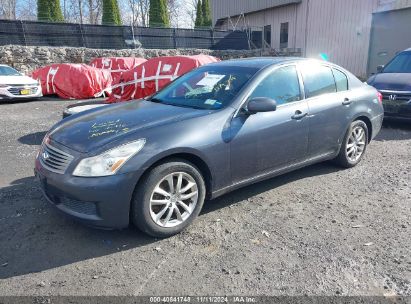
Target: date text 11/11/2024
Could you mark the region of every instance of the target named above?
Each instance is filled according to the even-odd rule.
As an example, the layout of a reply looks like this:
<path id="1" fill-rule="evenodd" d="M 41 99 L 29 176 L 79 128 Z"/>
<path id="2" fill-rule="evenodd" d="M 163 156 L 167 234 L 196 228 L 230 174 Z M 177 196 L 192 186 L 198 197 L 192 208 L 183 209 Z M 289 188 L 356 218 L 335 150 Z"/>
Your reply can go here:
<path id="1" fill-rule="evenodd" d="M 197 296 L 193 297 L 187 296 L 164 296 L 160 297 L 150 297 L 150 303 L 256 303 L 257 299 L 254 297 L 234 296 L 230 297 L 224 296 Z"/>

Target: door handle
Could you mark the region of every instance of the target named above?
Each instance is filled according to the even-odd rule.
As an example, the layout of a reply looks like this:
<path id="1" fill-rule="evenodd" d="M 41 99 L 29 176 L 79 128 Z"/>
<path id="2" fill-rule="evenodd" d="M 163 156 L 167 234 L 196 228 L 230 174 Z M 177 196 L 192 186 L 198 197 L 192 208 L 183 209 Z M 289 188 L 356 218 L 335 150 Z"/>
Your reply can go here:
<path id="1" fill-rule="evenodd" d="M 300 112 L 302 111 L 297 110 L 293 116 L 291 118 L 295 120 L 300 120 L 307 116 L 308 115 L 307 111 L 306 113 Z"/>
<path id="2" fill-rule="evenodd" d="M 345 105 L 349 105 L 353 102 L 348 98 L 344 98 L 344 102 L 343 100 L 342 105 L 347 106 Z"/>

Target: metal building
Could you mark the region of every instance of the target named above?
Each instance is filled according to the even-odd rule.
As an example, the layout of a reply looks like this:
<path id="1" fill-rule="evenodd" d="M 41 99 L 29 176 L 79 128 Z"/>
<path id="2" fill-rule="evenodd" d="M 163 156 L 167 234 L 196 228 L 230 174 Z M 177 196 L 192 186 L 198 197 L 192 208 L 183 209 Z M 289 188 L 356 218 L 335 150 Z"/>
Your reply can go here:
<path id="1" fill-rule="evenodd" d="M 296 49 L 301 48 L 303 56 L 318 58 L 325 58 L 346 68 L 358 76 L 364 78 L 376 69 L 377 65 L 384 64 L 397 52 L 411 46 L 411 0 L 252 0 L 211 0 L 213 20 L 216 27 L 227 29 L 250 28 L 260 32 L 266 46 L 275 49 L 291 48 Z"/>

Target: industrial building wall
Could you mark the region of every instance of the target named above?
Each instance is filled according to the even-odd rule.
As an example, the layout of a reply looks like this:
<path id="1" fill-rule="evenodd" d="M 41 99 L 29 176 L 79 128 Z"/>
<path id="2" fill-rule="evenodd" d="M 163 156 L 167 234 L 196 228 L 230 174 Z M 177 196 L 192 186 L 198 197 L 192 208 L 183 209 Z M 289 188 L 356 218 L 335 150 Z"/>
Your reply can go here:
<path id="1" fill-rule="evenodd" d="M 306 28 L 306 43 L 302 47 L 307 57 L 318 57 L 322 53 L 326 54 L 329 60 L 346 68 L 356 75 L 365 78 L 367 74 L 367 64 L 372 18 L 372 12 L 376 10 L 378 6 L 378 0 L 315 0 L 309 0 L 308 16 L 308 20 Z M 298 43 L 301 43 L 304 38 L 300 38 Z"/>
<path id="2" fill-rule="evenodd" d="M 266 25 L 271 25 L 271 47 L 275 49 L 280 48 L 280 25 L 285 22 L 289 22 L 288 48 L 301 48 L 306 57 L 320 58 L 320 54 L 324 54 L 329 60 L 346 68 L 356 75 L 365 78 L 367 74 L 367 65 L 372 19 L 372 13 L 378 9 L 381 0 L 304 0 L 300 3 L 271 8 L 256 12 L 245 14 L 245 23 L 251 26 L 262 27 Z M 242 3 L 238 2 L 237 11 Z M 244 20 L 238 24 L 244 26 Z M 230 28 L 226 21 L 225 28 Z M 236 22 L 235 16 L 231 21 Z"/>
<path id="3" fill-rule="evenodd" d="M 281 7 L 250 14 L 246 16 L 246 22 L 251 26 L 257 26 L 261 27 L 267 25 L 271 25 L 271 47 L 275 49 L 280 49 L 280 31 L 281 23 L 289 22 L 289 26 L 288 33 L 289 31 L 288 42 L 288 48 L 299 48 L 300 46 L 296 45 L 296 41 L 295 36 L 296 36 L 297 14 L 297 5 L 290 5 Z"/>
<path id="4" fill-rule="evenodd" d="M 373 26 L 369 51 L 368 72 L 369 75 L 376 72 L 378 65 L 386 65 L 397 53 L 406 49 L 411 48 L 411 6 L 410 8 L 388 11 L 375 13 L 373 17 Z"/>
<path id="5" fill-rule="evenodd" d="M 304 0 L 211 0 L 212 17 L 214 24 L 217 20 L 221 18 L 225 18 L 228 16 L 234 16 L 246 13 L 254 12 L 274 7 L 277 7 L 295 3 L 299 3 Z"/>

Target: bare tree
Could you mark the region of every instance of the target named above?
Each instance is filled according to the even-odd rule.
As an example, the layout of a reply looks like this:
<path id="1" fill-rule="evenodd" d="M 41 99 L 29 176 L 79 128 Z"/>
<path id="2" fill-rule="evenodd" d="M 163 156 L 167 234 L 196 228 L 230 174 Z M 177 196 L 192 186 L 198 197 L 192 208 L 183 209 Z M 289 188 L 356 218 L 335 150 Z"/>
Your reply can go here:
<path id="1" fill-rule="evenodd" d="M 0 0 L 0 18 L 4 19 L 8 19 L 15 20 L 16 18 L 16 11 L 17 1 L 15 0 Z"/>
<path id="2" fill-rule="evenodd" d="M 16 18 L 20 20 L 37 20 L 37 0 L 20 0 L 19 2 L 18 9 L 16 9 Z"/>
<path id="3" fill-rule="evenodd" d="M 181 28 L 193 28 L 195 20 L 196 12 L 197 0 L 168 0 L 168 8 L 169 12 L 170 20 L 172 27 Z"/>
<path id="4" fill-rule="evenodd" d="M 148 17 L 150 4 L 149 0 L 139 0 L 139 12 L 141 21 L 141 25 L 144 27 L 148 26 Z"/>
<path id="5" fill-rule="evenodd" d="M 134 26 L 148 26 L 148 15 L 150 3 L 150 0 L 119 0 L 120 9 L 122 10 L 123 19 L 126 20 L 128 24 L 132 24 Z"/>
<path id="6" fill-rule="evenodd" d="M 176 28 L 182 27 L 180 25 L 181 22 L 180 21 L 179 14 L 181 14 L 179 11 L 180 5 L 179 0 L 168 0 L 168 10 L 171 26 L 171 27 Z"/>
<path id="7" fill-rule="evenodd" d="M 90 24 L 99 24 L 101 20 L 102 10 L 102 0 L 88 0 L 88 7 L 87 7 L 89 14 L 89 20 L 88 20 Z"/>
<path id="8" fill-rule="evenodd" d="M 196 18 L 196 14 L 197 4 L 198 0 L 188 0 L 184 1 L 186 2 L 184 6 L 184 10 L 186 17 L 186 21 L 189 25 L 190 28 L 194 28 L 194 26 Z"/>

